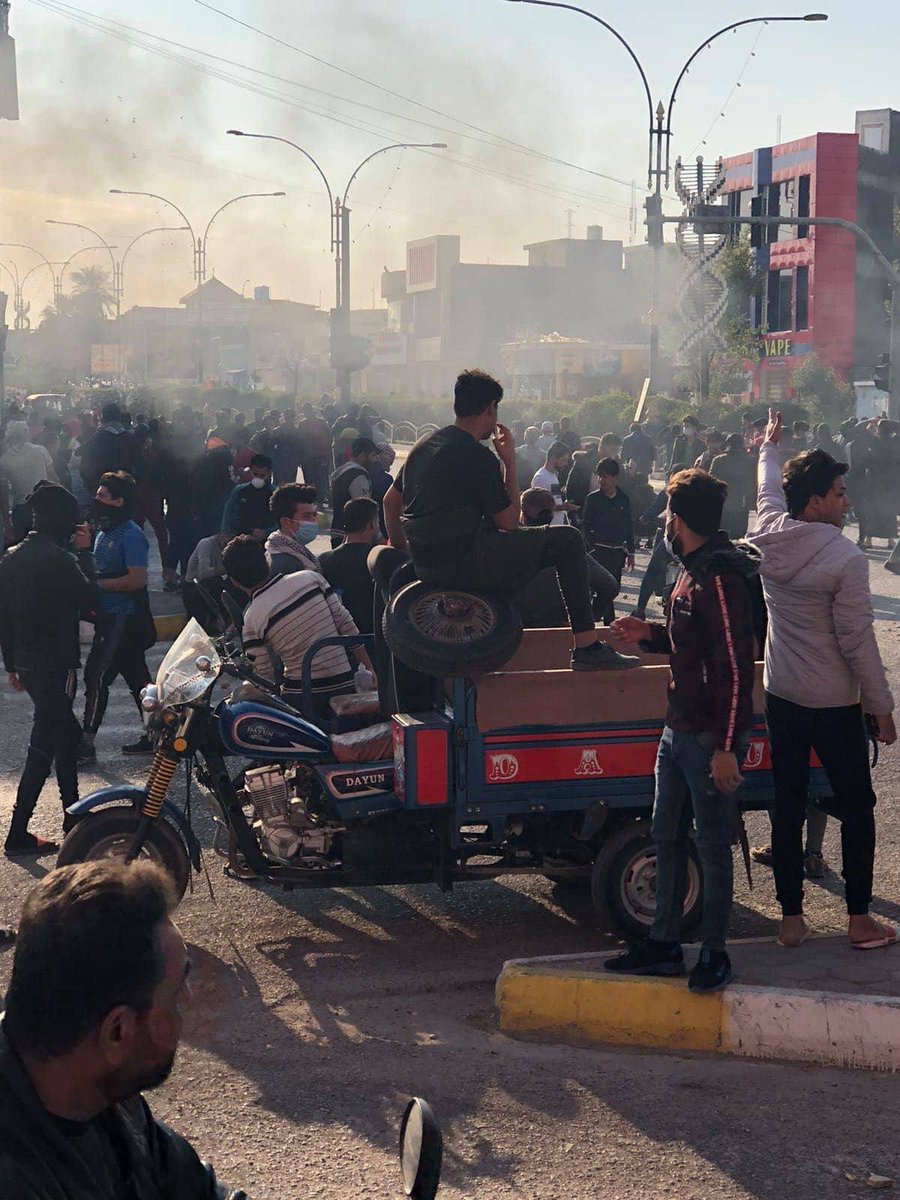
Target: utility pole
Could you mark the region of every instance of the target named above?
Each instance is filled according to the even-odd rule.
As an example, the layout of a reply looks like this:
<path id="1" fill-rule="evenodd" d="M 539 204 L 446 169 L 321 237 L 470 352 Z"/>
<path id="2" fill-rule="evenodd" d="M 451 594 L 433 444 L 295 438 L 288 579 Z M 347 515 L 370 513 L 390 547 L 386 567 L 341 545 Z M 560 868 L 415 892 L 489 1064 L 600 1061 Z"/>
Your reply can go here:
<path id="1" fill-rule="evenodd" d="M 350 246 L 350 209 L 341 203 L 340 217 L 341 309 L 341 334 L 345 346 L 350 347 L 351 327 Z M 344 412 L 352 399 L 352 369 L 345 360 L 338 368 L 337 377 L 337 385 Z"/>
<path id="2" fill-rule="evenodd" d="M 567 239 L 572 241 L 573 233 L 573 219 L 575 211 L 571 208 L 566 210 L 567 220 Z"/>

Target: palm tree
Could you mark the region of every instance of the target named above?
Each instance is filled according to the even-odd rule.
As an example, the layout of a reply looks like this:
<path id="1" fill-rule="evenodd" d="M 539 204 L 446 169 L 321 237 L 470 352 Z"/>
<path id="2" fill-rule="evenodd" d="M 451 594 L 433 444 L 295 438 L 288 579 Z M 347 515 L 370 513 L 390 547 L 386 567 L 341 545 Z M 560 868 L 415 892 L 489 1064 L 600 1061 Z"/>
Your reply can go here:
<path id="1" fill-rule="evenodd" d="M 106 318 L 115 311 L 115 297 L 110 289 L 110 281 L 109 272 L 99 266 L 88 266 L 72 271 L 71 278 L 73 286 L 72 295 L 76 311 L 81 315 L 92 318 Z"/>

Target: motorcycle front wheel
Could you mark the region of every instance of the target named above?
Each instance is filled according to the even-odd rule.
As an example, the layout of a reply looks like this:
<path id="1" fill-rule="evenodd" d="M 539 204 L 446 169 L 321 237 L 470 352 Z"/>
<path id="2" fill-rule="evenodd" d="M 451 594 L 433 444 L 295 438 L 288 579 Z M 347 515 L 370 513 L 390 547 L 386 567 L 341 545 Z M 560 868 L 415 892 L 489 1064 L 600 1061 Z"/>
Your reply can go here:
<path id="1" fill-rule="evenodd" d="M 57 861 L 57 867 L 107 859 L 124 860 L 131 845 L 141 819 L 139 810 L 125 806 L 102 809 L 84 816 L 66 836 L 61 846 Z M 160 817 L 149 829 L 139 856 L 140 860 L 153 862 L 168 872 L 178 903 L 182 898 L 189 884 L 191 865 L 187 849 L 181 836 L 166 819 Z"/>

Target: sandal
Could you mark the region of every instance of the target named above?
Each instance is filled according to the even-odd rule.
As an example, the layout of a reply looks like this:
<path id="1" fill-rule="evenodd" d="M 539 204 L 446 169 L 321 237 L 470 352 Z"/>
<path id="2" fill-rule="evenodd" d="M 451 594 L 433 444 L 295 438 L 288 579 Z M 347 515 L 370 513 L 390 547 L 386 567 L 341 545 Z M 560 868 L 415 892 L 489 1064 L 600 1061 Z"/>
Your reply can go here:
<path id="1" fill-rule="evenodd" d="M 879 926 L 886 931 L 883 936 L 873 938 L 860 941 L 855 941 L 851 938 L 851 944 L 855 949 L 862 950 L 870 950 L 887 947 L 896 944 L 900 938 L 900 934 L 897 929 L 889 925 L 883 925 L 879 922 Z"/>

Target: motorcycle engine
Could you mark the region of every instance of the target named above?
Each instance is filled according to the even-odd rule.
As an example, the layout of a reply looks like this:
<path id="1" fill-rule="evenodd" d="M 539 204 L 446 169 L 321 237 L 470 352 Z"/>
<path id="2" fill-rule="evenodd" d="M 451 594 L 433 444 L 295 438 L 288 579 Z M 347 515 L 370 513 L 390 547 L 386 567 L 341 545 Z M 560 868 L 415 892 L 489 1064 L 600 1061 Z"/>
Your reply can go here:
<path id="1" fill-rule="evenodd" d="M 306 767 L 289 768 L 287 773 L 279 764 L 247 769 L 244 773 L 244 788 L 260 822 L 259 836 L 263 851 L 267 856 L 287 865 L 303 865 L 303 860 L 315 860 L 315 865 L 326 865 L 323 860 L 329 853 L 337 828 L 324 823 L 310 810 L 310 803 L 317 789 L 317 776 Z"/>

